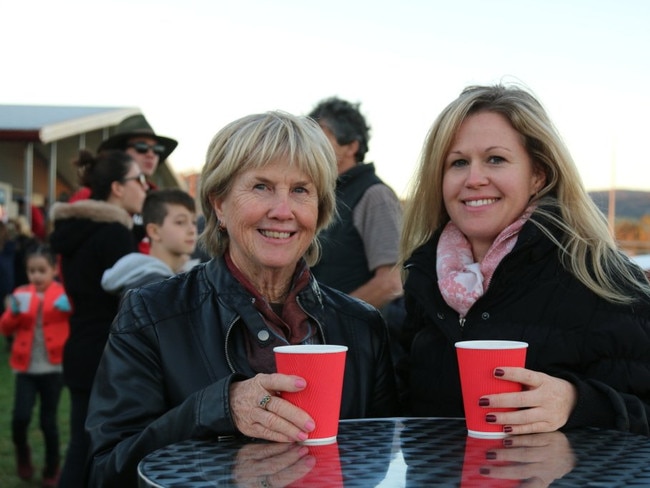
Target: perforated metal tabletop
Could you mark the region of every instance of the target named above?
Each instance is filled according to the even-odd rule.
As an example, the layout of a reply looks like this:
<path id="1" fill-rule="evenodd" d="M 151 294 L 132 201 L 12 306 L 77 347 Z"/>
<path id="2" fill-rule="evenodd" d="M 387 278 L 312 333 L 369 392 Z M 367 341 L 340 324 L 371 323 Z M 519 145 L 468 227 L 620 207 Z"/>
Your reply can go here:
<path id="1" fill-rule="evenodd" d="M 244 438 L 233 438 L 222 440 L 190 440 L 174 444 L 149 454 L 138 465 L 140 487 L 178 487 L 189 488 L 225 486 L 266 488 L 286 486 L 347 487 L 386 487 L 469 486 L 492 487 L 521 486 L 522 480 L 535 480 L 539 486 L 600 486 L 607 487 L 650 486 L 650 437 L 589 428 L 564 432 L 518 436 L 495 440 L 479 440 L 466 437 L 464 419 L 418 418 L 343 420 L 340 425 L 337 443 L 327 446 L 306 446 L 272 443 Z"/>

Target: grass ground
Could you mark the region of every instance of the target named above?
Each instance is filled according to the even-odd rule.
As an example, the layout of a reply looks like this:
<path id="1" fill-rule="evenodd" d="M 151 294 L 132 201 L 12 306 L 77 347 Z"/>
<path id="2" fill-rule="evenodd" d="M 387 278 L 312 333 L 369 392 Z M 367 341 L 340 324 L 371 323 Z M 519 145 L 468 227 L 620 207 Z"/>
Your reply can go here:
<path id="1" fill-rule="evenodd" d="M 35 406 L 30 427 L 29 438 L 32 451 L 32 460 L 35 467 L 35 476 L 30 482 L 24 481 L 17 477 L 14 450 L 11 438 L 11 417 L 13 405 L 14 376 L 8 364 L 9 355 L 4 338 L 0 336 L 0 487 L 5 488 L 20 488 L 39 487 L 41 480 L 41 471 L 43 467 L 44 453 L 43 437 L 38 425 L 38 413 L 39 403 Z M 62 458 L 64 457 L 69 435 L 69 398 L 67 389 L 63 389 L 58 412 Z"/>

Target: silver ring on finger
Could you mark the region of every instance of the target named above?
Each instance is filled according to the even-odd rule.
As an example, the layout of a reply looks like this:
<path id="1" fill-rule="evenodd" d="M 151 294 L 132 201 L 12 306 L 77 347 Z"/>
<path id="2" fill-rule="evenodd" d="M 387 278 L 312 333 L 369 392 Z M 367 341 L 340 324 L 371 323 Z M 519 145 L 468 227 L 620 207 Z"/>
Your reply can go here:
<path id="1" fill-rule="evenodd" d="M 269 476 L 265 476 L 260 479 L 260 486 L 263 488 L 272 488 L 272 486 L 269 480 Z M 264 397 L 264 398 L 268 397 L 268 395 Z"/>
<path id="2" fill-rule="evenodd" d="M 266 410 L 268 410 L 268 405 L 272 397 L 270 396 L 272 395 L 267 394 L 260 400 L 259 405 L 262 408 Z"/>

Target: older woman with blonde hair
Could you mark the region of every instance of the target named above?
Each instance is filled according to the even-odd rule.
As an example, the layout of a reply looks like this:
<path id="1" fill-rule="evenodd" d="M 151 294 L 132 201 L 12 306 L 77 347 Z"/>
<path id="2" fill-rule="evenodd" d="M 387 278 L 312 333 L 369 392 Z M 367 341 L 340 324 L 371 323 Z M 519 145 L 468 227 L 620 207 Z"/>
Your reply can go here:
<path id="1" fill-rule="evenodd" d="M 145 454 L 166 445 L 184 439 L 236 434 L 282 442 L 305 441 L 316 425 L 308 413 L 285 401 L 278 393 L 299 391 L 307 386 L 303 378 L 276 373 L 273 346 L 292 344 L 339 344 L 348 346 L 341 410 L 341 418 L 389 416 L 395 413 L 395 384 L 388 346 L 387 329 L 377 309 L 316 282 L 308 268 L 318 257 L 317 233 L 334 218 L 336 165 L 333 149 L 318 125 L 312 119 L 276 112 L 246 116 L 225 126 L 211 141 L 201 177 L 201 201 L 207 225 L 200 239 L 214 258 L 187 273 L 127 293 L 116 319 L 95 382 L 87 425 L 92 445 L 89 485 L 137 486 L 136 465 Z"/>
<path id="2" fill-rule="evenodd" d="M 605 220 L 585 190 L 569 152 L 541 104 L 529 92 L 516 86 L 469 86 L 437 118 L 427 136 L 405 216 L 401 255 L 405 264 L 405 294 L 408 314 L 403 338 L 410 355 L 400 369 L 406 383 L 406 400 L 410 414 L 424 416 L 463 416 L 463 410 L 454 343 L 465 339 L 507 339 L 529 342 L 526 368 L 496 368 L 495 377 L 523 384 L 523 393 L 484 395 L 478 404 L 484 408 L 486 421 L 501 425 L 506 434 L 523 434 L 589 425 L 650 435 L 650 285 L 640 269 L 618 249 Z M 503 406 L 518 409 L 510 412 L 495 411 Z"/>

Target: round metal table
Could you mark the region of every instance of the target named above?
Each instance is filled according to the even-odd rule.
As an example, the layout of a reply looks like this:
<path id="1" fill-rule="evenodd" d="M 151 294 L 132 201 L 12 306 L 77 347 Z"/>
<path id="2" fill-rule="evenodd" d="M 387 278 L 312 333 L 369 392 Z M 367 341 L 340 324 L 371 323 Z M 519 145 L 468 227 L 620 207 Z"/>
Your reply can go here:
<path id="1" fill-rule="evenodd" d="M 536 479 L 537 486 L 650 486 L 650 438 L 613 431 L 588 428 L 569 431 L 487 440 L 467 438 L 463 419 L 423 418 L 341 420 L 337 442 L 328 446 L 302 446 L 298 444 L 280 444 L 246 438 L 230 438 L 219 440 L 189 440 L 171 445 L 147 455 L 138 465 L 140 487 L 178 487 L 189 488 L 227 486 L 267 488 L 284 486 L 347 487 L 395 487 L 450 486 L 510 487 L 521 486 L 521 481 Z"/>

